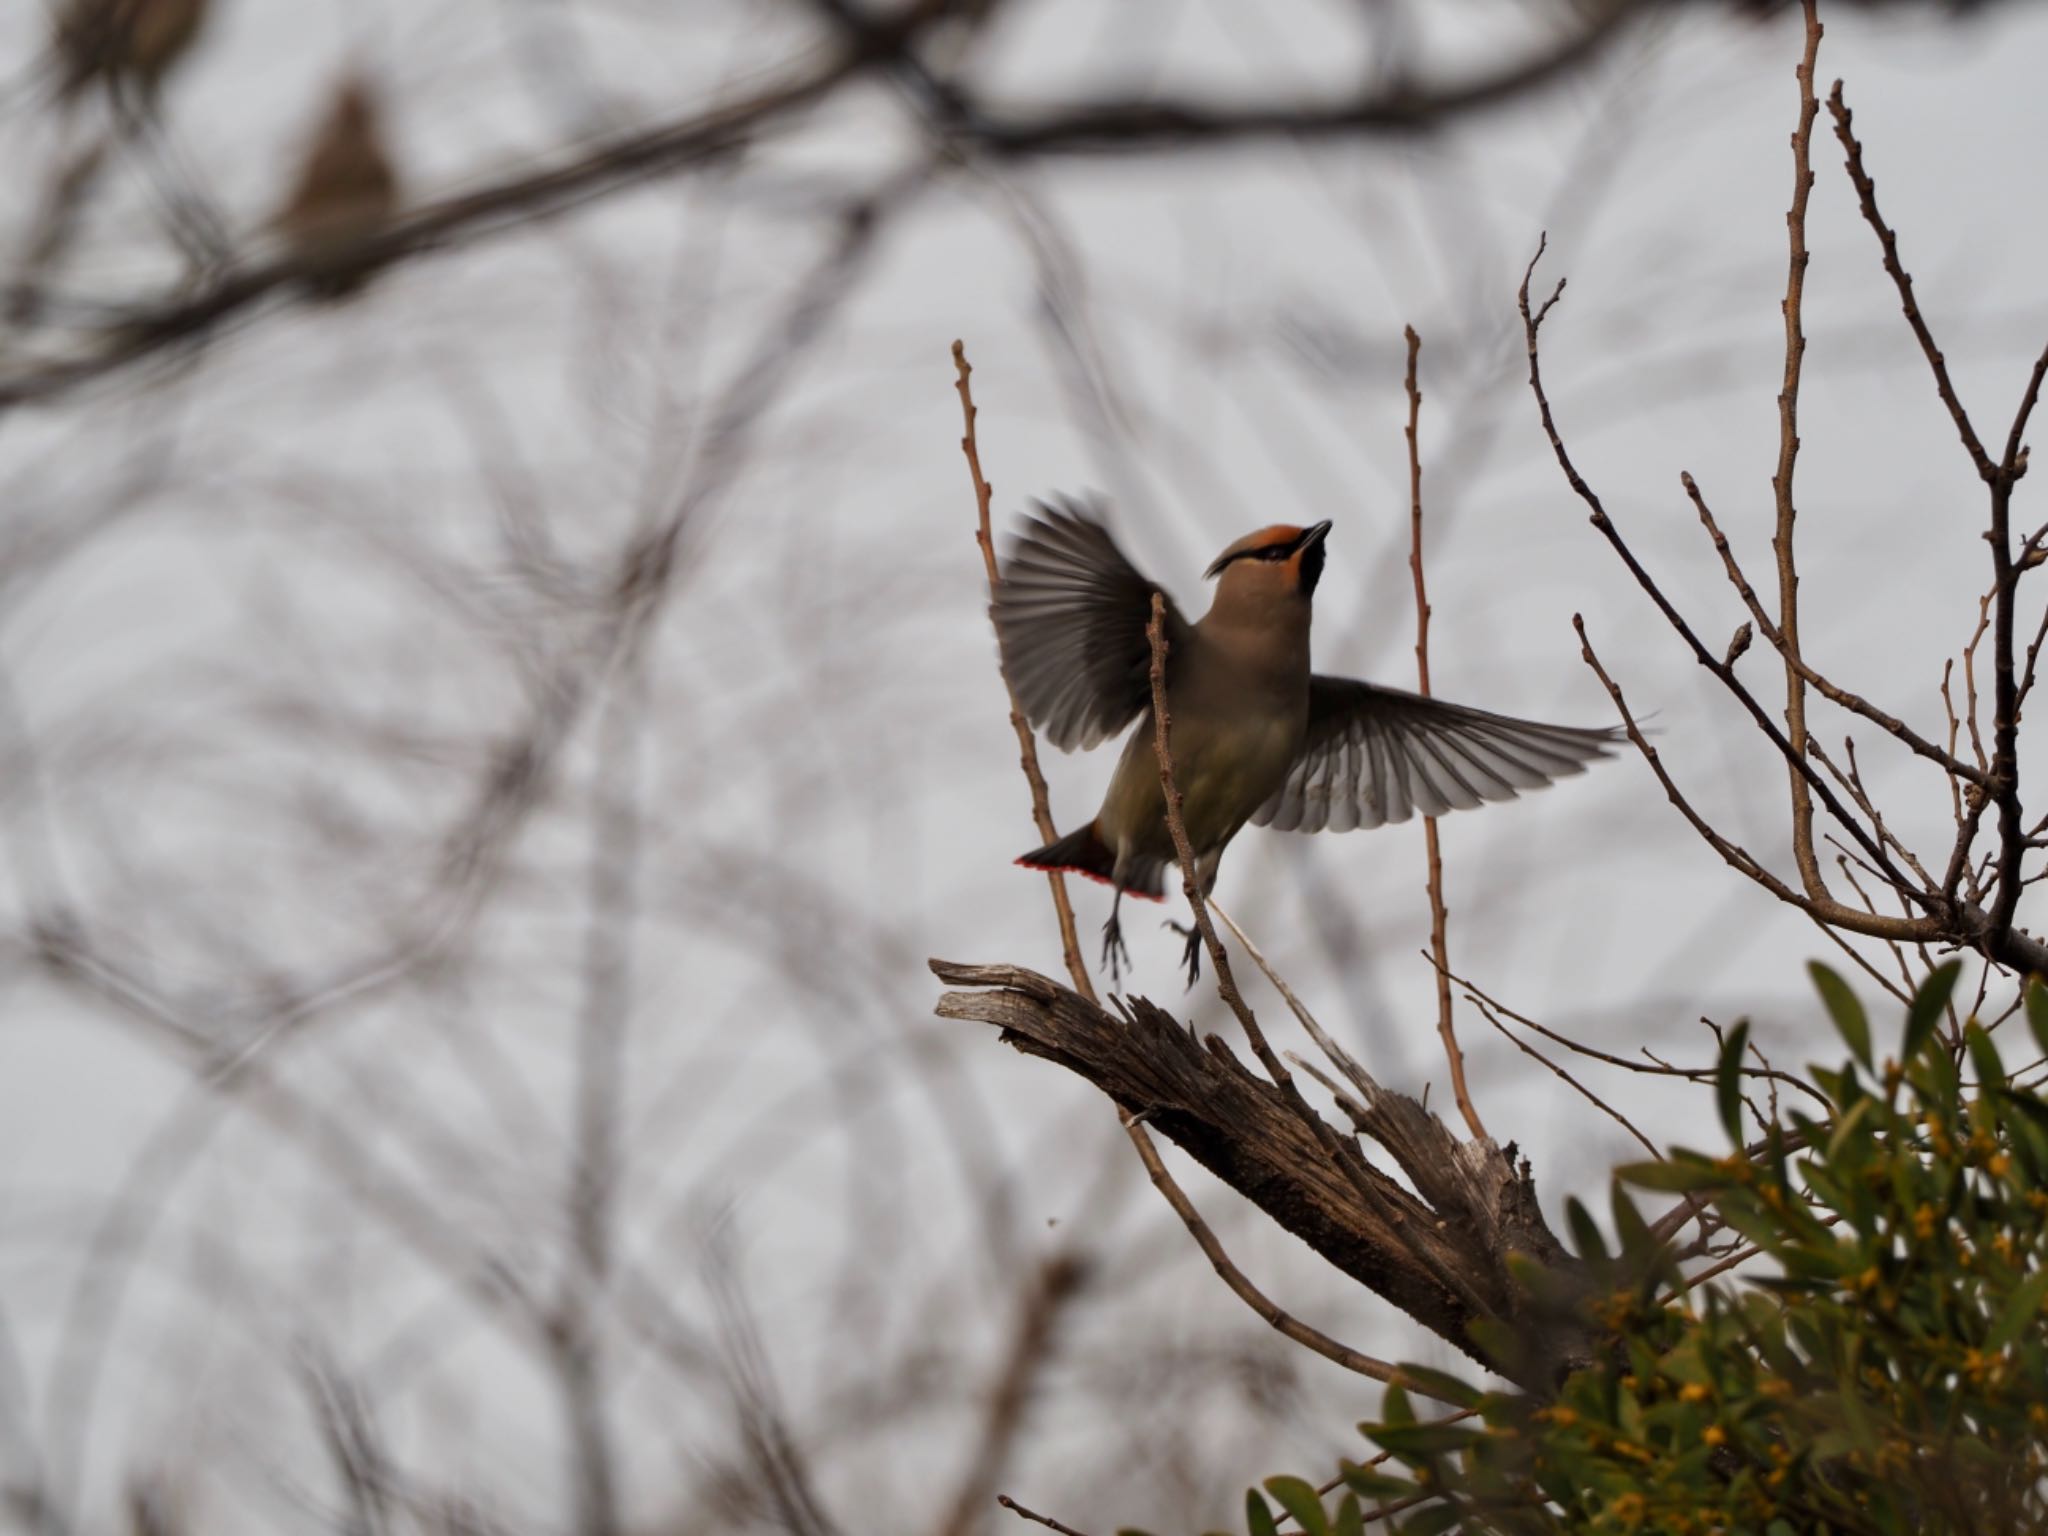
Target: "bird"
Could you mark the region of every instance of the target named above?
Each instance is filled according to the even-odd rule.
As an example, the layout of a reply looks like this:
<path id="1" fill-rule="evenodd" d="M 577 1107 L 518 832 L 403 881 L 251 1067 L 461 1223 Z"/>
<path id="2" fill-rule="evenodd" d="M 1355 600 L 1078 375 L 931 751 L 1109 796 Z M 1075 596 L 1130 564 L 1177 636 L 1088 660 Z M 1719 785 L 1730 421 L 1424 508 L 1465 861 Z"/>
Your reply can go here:
<path id="1" fill-rule="evenodd" d="M 166 75 L 191 49 L 207 20 L 208 0 L 71 0 L 54 17 L 54 36 L 60 97 L 69 101 L 97 81 L 113 86 L 133 85 L 144 101 L 153 101 Z"/>
<path id="2" fill-rule="evenodd" d="M 1283 831 L 1360 830 L 1505 800 L 1575 774 L 1620 745 L 1620 729 L 1559 726 L 1520 719 L 1372 683 L 1316 673 L 1310 658 L 1312 599 L 1324 571 L 1331 521 L 1270 525 L 1230 543 L 1204 573 L 1217 584 L 1207 613 L 1191 624 L 1168 596 L 1165 603 L 1166 691 L 1176 783 L 1201 893 L 1212 891 L 1226 847 L 1247 823 Z M 1124 895 L 1163 901 L 1167 871 L 1176 864 L 1154 746 L 1148 629 L 1155 586 L 1114 542 L 1102 505 L 1086 498 L 1035 502 L 1012 536 L 990 608 L 1004 670 L 1025 717 L 1063 752 L 1096 747 L 1136 720 L 1094 819 L 1015 860 L 1027 868 L 1080 874 L 1114 888 L 1101 954 L 1115 985 L 1129 960 L 1118 917 Z M 1187 939 L 1184 961 L 1191 987 L 1199 976 L 1199 933 L 1170 922 Z"/>
<path id="3" fill-rule="evenodd" d="M 28 327 L 42 315 L 47 301 L 44 282 L 63 265 L 116 146 L 158 127 L 160 96 L 166 79 L 192 52 L 208 20 L 209 0 L 65 0 L 51 10 L 49 71 L 54 80 L 59 149 L 28 222 L 0 301 L 0 318 L 9 327 Z M 114 108 L 110 123 L 94 129 L 81 125 L 81 113 L 90 93 L 102 93 Z M 192 210 L 182 206 L 175 210 L 177 220 L 190 221 Z"/>
<path id="4" fill-rule="evenodd" d="M 351 74 L 335 87 L 327 111 L 305 148 L 294 182 L 272 223 L 289 244 L 316 267 L 307 284 L 316 297 L 341 300 L 358 290 L 368 279 L 367 272 L 346 264 L 347 243 L 382 226 L 398 207 L 400 192 L 398 175 L 387 145 L 379 97 L 367 77 Z"/>

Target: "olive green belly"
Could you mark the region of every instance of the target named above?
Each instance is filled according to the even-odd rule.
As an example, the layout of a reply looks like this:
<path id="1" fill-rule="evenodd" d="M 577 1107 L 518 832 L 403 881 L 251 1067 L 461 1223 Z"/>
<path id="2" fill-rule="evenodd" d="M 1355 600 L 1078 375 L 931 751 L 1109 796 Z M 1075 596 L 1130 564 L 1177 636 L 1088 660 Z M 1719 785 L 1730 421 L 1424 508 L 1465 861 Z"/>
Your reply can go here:
<path id="1" fill-rule="evenodd" d="M 1226 727 L 1198 717 L 1175 721 L 1172 742 L 1176 784 L 1182 794 L 1184 823 L 1197 856 L 1221 847 L 1284 782 L 1303 728 L 1298 720 L 1233 721 Z M 1148 855 L 1172 858 L 1172 843 L 1165 819 L 1152 730 L 1148 722 L 1128 742 L 1098 822 L 1106 843 Z"/>

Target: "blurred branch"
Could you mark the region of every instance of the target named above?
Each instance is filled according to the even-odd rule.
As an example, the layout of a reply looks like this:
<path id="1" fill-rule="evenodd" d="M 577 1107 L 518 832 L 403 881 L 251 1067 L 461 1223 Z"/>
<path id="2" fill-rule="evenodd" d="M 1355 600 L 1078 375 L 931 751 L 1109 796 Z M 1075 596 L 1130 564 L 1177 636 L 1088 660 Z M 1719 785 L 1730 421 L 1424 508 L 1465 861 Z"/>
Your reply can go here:
<path id="1" fill-rule="evenodd" d="M 294 289 L 325 290 L 340 282 L 358 282 L 406 258 L 429 251 L 454 249 L 572 208 L 643 180 L 723 160 L 740 152 L 772 123 L 818 104 L 886 51 L 945 11 L 953 0 L 917 0 L 875 30 L 872 38 L 740 98 L 664 123 L 608 137 L 558 166 L 516 175 L 484 188 L 419 207 L 366 234 L 293 251 L 227 271 L 189 294 L 181 288 L 156 303 L 135 306 L 72 355 L 0 365 L 0 407 L 48 398 L 184 342 L 203 337 L 265 300 Z"/>
<path id="2" fill-rule="evenodd" d="M 1405 78 L 1384 89 L 1370 88 L 1355 96 L 1321 101 L 1290 98 L 1228 105 L 1184 99 L 1112 100 L 1006 114 L 973 100 L 966 103 L 959 135 L 965 145 L 1000 157 L 1173 152 L 1281 138 L 1311 140 L 1414 131 L 1521 99 L 1573 75 L 1609 42 L 1625 21 L 1658 7 L 1660 0 L 1590 0 L 1578 6 L 1561 36 L 1496 69 L 1455 84 L 1423 86 Z"/>
<path id="3" fill-rule="evenodd" d="M 345 1497 L 349 1516 L 341 1527 L 346 1536 L 384 1536 L 391 1530 L 389 1502 L 389 1462 L 363 1399 L 320 1352 L 309 1345 L 301 1349 L 297 1372 Z"/>
<path id="4" fill-rule="evenodd" d="M 1087 1278 L 1087 1262 L 1078 1254 L 1062 1250 L 1045 1259 L 1022 1292 L 1011 1340 L 988 1397 L 980 1431 L 963 1477 L 935 1530 L 937 1536 L 967 1536 L 979 1526 L 987 1504 L 1010 1459 L 1023 1426 L 1031 1394 L 1055 1356 L 1055 1331 L 1064 1311 L 1081 1290 Z"/>
<path id="5" fill-rule="evenodd" d="M 588 1536 L 613 1536 L 619 1527 L 613 1447 L 605 1391 L 604 1340 L 601 1325 L 611 1267 L 615 1202 L 623 1175 L 622 1126 L 641 820 L 638 783 L 647 678 L 645 657 L 634 653 L 610 682 L 599 719 L 598 759 L 593 771 L 582 1008 L 578 1023 L 575 1093 L 565 1216 L 570 1243 L 551 1331 L 568 1428 L 569 1481 L 574 1494 L 574 1528 Z"/>
<path id="6" fill-rule="evenodd" d="M 725 1372 L 735 1411 L 736 1428 L 751 1465 L 747 1491 L 753 1499 L 767 1503 L 787 1536 L 839 1536 L 839 1529 L 817 1496 L 807 1462 L 784 1417 L 756 1322 L 744 1296 L 731 1254 L 715 1232 L 711 1244 L 709 1276 L 725 1355 Z"/>

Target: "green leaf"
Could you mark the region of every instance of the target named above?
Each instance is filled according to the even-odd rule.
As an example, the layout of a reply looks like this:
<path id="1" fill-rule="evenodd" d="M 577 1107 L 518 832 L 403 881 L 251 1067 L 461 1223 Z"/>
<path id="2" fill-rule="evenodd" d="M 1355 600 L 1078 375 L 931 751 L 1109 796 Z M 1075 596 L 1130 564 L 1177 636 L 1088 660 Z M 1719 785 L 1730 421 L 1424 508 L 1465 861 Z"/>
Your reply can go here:
<path id="1" fill-rule="evenodd" d="M 1641 1262 L 1650 1252 L 1653 1246 L 1650 1230 L 1640 1211 L 1619 1183 L 1610 1186 L 1610 1202 L 1622 1254 L 1627 1258 Z"/>
<path id="2" fill-rule="evenodd" d="M 1864 1009 L 1844 979 L 1836 971 L 1816 960 L 1808 965 L 1809 972 L 1832 1020 L 1858 1062 L 1867 1070 L 1873 1066 L 1870 1027 Z"/>
<path id="3" fill-rule="evenodd" d="M 1952 1113 L 1960 1108 L 1961 1081 L 1959 1067 L 1947 1049 L 1925 1050 L 1908 1075 L 1925 1102 L 1945 1112 Z"/>
<path id="4" fill-rule="evenodd" d="M 1419 1391 L 1457 1408 L 1469 1409 L 1478 1407 L 1484 1398 L 1483 1390 L 1446 1372 L 1413 1364 L 1404 1364 L 1399 1368 L 1409 1389 Z"/>
<path id="5" fill-rule="evenodd" d="M 1408 1496 L 1415 1491 L 1413 1483 L 1406 1479 L 1388 1475 L 1374 1468 L 1348 1462 L 1340 1463 L 1340 1472 L 1346 1486 L 1362 1497 L 1382 1502 Z M 1369 1430 L 1371 1426 L 1361 1426 L 1361 1430 Z"/>
<path id="6" fill-rule="evenodd" d="M 1289 1476 L 1275 1476 L 1266 1479 L 1263 1485 L 1266 1490 L 1296 1522 L 1307 1536 L 1329 1536 L 1329 1523 L 1319 1495 L 1314 1485 L 1301 1478 Z"/>
<path id="7" fill-rule="evenodd" d="M 1681 1155 L 1668 1161 L 1625 1164 L 1615 1170 L 1617 1178 L 1639 1188 L 1672 1193 L 1685 1193 L 1711 1190 L 1727 1186 L 1729 1175 L 1713 1163 L 1703 1159 Z"/>
<path id="8" fill-rule="evenodd" d="M 1610 1256 L 1603 1234 L 1587 1209 L 1576 1197 L 1568 1197 L 1565 1204 L 1565 1215 L 1576 1253 L 1582 1259 L 1594 1262 L 1604 1261 Z"/>
<path id="9" fill-rule="evenodd" d="M 1334 1524 L 1334 1536 L 1365 1536 L 1363 1509 L 1357 1494 L 1347 1491 L 1340 1504 L 1337 1518 Z"/>
<path id="10" fill-rule="evenodd" d="M 1992 1094 L 1996 1101 L 2018 1111 L 2044 1128 L 2048 1128 L 2048 1106 L 2030 1092 L 1998 1089 Z"/>
<path id="11" fill-rule="evenodd" d="M 1406 1393 L 1399 1383 L 1389 1385 L 1383 1397 L 1383 1411 L 1387 1425 L 1402 1426 L 1415 1424 L 1417 1417 Z"/>
<path id="12" fill-rule="evenodd" d="M 2025 985 L 2024 1000 L 2028 1024 L 2037 1044 L 2044 1054 L 2048 1054 L 2048 989 L 2039 978 L 2030 978 Z"/>
<path id="13" fill-rule="evenodd" d="M 1847 1159 L 1859 1173 L 1866 1159 L 1865 1150 L 1861 1144 L 1870 1141 L 1870 1132 L 1864 1123 L 1877 1117 L 1877 1101 L 1864 1097 L 1842 1116 L 1827 1139 L 1823 1154 L 1829 1163 L 1840 1165 Z M 1851 1149 L 1852 1142 L 1859 1143 L 1852 1154 Z"/>
<path id="14" fill-rule="evenodd" d="M 1744 1019 L 1735 1025 L 1724 1041 L 1716 1072 L 1717 1105 L 1722 1123 L 1731 1141 L 1739 1148 L 1742 1144 L 1742 1061 L 1749 1035 L 1749 1023 Z"/>
<path id="15" fill-rule="evenodd" d="M 2030 1323 L 2038 1319 L 2044 1297 L 2048 1297 L 2048 1268 L 2039 1269 L 2014 1291 L 1986 1339 L 1986 1348 L 1991 1351 L 2002 1350 L 2017 1339 Z"/>
<path id="16" fill-rule="evenodd" d="M 1457 1527 L 1464 1519 L 1457 1506 L 1442 1504 L 1431 1504 L 1418 1509 L 1401 1523 L 1400 1530 L 1407 1536 L 1441 1536 Z"/>
<path id="17" fill-rule="evenodd" d="M 1950 960 L 1935 969 L 1917 991 L 1910 1004 L 1901 1050 L 1901 1061 L 1910 1063 L 1933 1035 L 1951 996 L 1961 969 L 1961 960 Z"/>
<path id="18" fill-rule="evenodd" d="M 1972 1019 L 1965 1025 L 1965 1041 L 1979 1085 L 1988 1089 L 2003 1087 L 2006 1078 L 2000 1057 L 1988 1033 L 1976 1020 Z"/>
<path id="19" fill-rule="evenodd" d="M 1294 1523 L 1307 1532 L 1307 1536 L 1329 1536 L 1329 1516 L 1323 1512 L 1323 1496 L 1315 1490 L 1315 1484 L 1299 1477 L 1267 1477 L 1265 1490 L 1274 1495 L 1274 1501 L 1294 1517 Z"/>
<path id="20" fill-rule="evenodd" d="M 1247 1490 L 1246 1503 L 1246 1517 L 1249 1536 L 1278 1536 L 1277 1522 L 1265 1500 L 1256 1489 Z"/>
<path id="21" fill-rule="evenodd" d="M 1405 1459 L 1439 1456 L 1464 1450 L 1486 1437 L 1486 1430 L 1437 1422 L 1399 1426 L 1381 1425 L 1374 1434 L 1373 1439 L 1384 1448 Z"/>

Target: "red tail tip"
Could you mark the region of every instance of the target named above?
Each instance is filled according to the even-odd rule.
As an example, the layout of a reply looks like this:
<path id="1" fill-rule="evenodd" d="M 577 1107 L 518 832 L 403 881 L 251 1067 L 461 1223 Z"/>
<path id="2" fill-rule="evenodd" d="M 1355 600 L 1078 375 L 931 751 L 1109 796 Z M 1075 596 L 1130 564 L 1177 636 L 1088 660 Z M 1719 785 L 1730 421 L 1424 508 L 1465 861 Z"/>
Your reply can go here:
<path id="1" fill-rule="evenodd" d="M 1017 866 L 1041 872 L 1075 874 L 1111 888 L 1116 889 L 1114 880 L 1077 865 L 1036 862 L 1026 855 L 1013 861 Z M 1162 895 L 1125 887 L 1123 893 L 1137 899 L 1163 903 L 1166 898 Z"/>

